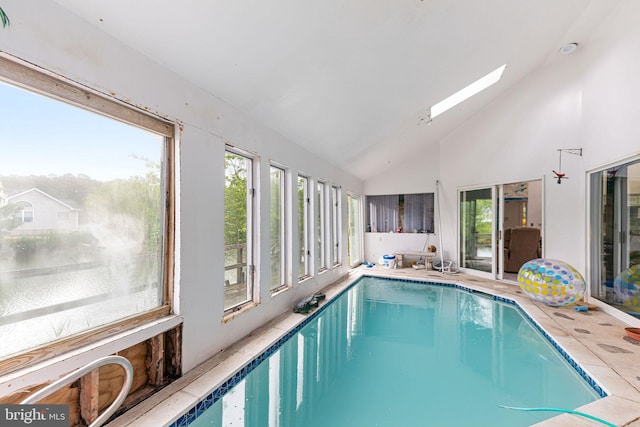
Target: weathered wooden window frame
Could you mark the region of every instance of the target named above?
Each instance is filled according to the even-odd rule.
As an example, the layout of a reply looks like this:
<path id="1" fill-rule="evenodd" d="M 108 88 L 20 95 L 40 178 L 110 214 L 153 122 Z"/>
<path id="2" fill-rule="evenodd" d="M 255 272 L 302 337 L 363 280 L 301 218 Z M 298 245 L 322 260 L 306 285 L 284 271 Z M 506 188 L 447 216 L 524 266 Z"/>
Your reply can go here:
<path id="1" fill-rule="evenodd" d="M 91 343 L 97 342 L 128 330 L 143 326 L 147 323 L 172 315 L 173 300 L 175 229 L 175 166 L 174 161 L 176 125 L 149 113 L 84 87 L 63 77 L 13 58 L 9 59 L 5 55 L 0 57 L 0 81 L 55 99 L 140 128 L 165 137 L 164 203 L 163 276 L 163 291 L 162 304 L 156 308 L 125 319 L 96 328 L 10 356 L 0 360 L 0 375 L 30 366 L 55 356 L 69 352 Z"/>

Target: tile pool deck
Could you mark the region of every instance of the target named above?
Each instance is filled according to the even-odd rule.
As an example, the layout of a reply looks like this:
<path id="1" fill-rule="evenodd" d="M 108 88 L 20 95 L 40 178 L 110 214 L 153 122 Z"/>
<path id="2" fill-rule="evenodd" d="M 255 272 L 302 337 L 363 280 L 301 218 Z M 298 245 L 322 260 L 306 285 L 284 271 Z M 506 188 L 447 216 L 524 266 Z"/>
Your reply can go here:
<path id="1" fill-rule="evenodd" d="M 446 275 L 430 270 L 399 269 L 391 270 L 376 266 L 370 269 L 362 267 L 351 271 L 348 276 L 324 289 L 328 302 L 362 275 L 393 277 L 459 284 L 467 288 L 507 298 L 515 301 L 607 392 L 608 396 L 576 409 L 620 426 L 640 427 L 640 342 L 628 339 L 623 328 L 629 325 L 602 311 L 577 312 L 570 307 L 551 307 L 533 302 L 521 292 L 519 286 L 464 274 Z M 287 332 L 305 319 L 306 315 L 287 312 L 256 330 L 230 347 L 187 373 L 176 381 L 111 422 L 107 426 L 155 427 L 168 425 L 226 380 L 229 376 L 248 363 Z M 574 415 L 562 414 L 535 425 L 541 427 L 566 426 L 576 427 L 599 426 L 604 424 Z"/>

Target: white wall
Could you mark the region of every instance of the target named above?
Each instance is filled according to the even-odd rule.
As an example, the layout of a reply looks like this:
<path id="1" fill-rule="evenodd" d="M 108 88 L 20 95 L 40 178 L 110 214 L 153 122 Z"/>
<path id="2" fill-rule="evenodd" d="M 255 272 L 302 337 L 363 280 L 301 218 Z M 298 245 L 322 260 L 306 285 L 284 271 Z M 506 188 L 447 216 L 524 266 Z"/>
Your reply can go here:
<path id="1" fill-rule="evenodd" d="M 435 183 L 439 176 L 440 172 L 440 149 L 438 145 L 424 146 L 422 151 L 410 153 L 406 153 L 406 160 L 389 170 L 379 174 L 365 181 L 364 186 L 365 195 L 401 194 L 424 193 L 435 192 Z"/>
<path id="2" fill-rule="evenodd" d="M 386 172 L 379 174 L 364 183 L 364 195 L 435 193 L 437 180 L 440 172 L 440 148 L 436 145 L 424 147 L 421 152 L 408 153 L 405 161 Z M 385 254 L 392 254 L 399 251 L 423 251 L 428 234 L 399 233 L 365 233 L 364 240 L 364 251 L 365 261 L 377 263 L 379 258 Z M 438 246 L 438 240 L 436 235 L 430 234 L 429 243 Z M 438 231 L 438 225 L 434 222 L 434 231 Z"/>
<path id="3" fill-rule="evenodd" d="M 570 178 L 561 185 L 555 184 L 551 171 L 558 166 L 558 148 L 568 148 L 579 147 L 581 105 L 580 84 L 575 80 L 576 70 L 571 56 L 557 66 L 544 68 L 523 81 L 447 137 L 441 144 L 456 152 L 465 154 L 453 158 L 441 157 L 443 192 L 443 210 L 449 214 L 443 216 L 444 239 L 447 252 L 455 254 L 457 206 L 456 193 L 458 189 L 476 185 L 491 185 L 500 183 L 526 181 L 538 177 L 544 177 L 545 199 L 544 229 L 546 256 L 563 259 L 574 265 L 584 261 L 575 257 L 584 253 L 566 244 L 567 236 L 574 236 L 572 243 L 580 247 L 584 246 L 583 225 L 577 218 L 584 218 L 584 208 L 576 197 L 584 191 L 582 159 L 578 157 L 564 159 L 563 170 Z"/>
<path id="4" fill-rule="evenodd" d="M 640 40 L 640 28 L 637 24 L 637 18 L 640 14 L 640 3 L 632 0 L 626 0 L 609 18 L 584 50 L 583 93 L 583 115 L 581 133 L 581 140 L 590 149 L 585 151 L 584 167 L 588 170 L 636 154 L 640 151 L 640 128 L 638 120 L 640 116 L 640 105 L 638 101 L 640 94 Z"/>
<path id="5" fill-rule="evenodd" d="M 365 261 L 378 264 L 380 258 L 384 255 L 391 255 L 397 252 L 417 252 L 426 251 L 426 247 L 432 245 L 438 246 L 437 236 L 435 234 L 417 233 L 373 233 L 367 232 L 364 237 L 365 251 Z"/>
<path id="6" fill-rule="evenodd" d="M 179 145 L 181 163 L 179 169 L 179 241 L 177 286 L 180 290 L 179 310 L 184 316 L 183 341 L 183 370 L 187 371 L 249 333 L 269 319 L 291 308 L 301 298 L 329 284 L 346 273 L 346 224 L 342 233 L 344 264 L 272 298 L 268 289 L 269 268 L 268 245 L 262 245 L 259 254 L 259 276 L 266 278 L 260 292 L 260 304 L 226 323 L 222 323 L 223 303 L 223 208 L 224 180 L 223 167 L 225 143 L 256 153 L 260 162 L 260 178 L 268 184 L 270 159 L 287 166 L 293 177 L 299 172 L 342 186 L 343 215 L 346 219 L 346 192 L 362 194 L 362 181 L 310 154 L 299 146 L 249 118 L 212 95 L 206 93 L 132 50 L 48 0 L 23 1 L 17 0 L 3 0 L 2 7 L 10 15 L 11 27 L 0 31 L 0 49 L 6 52 L 94 89 L 182 124 Z M 268 217 L 269 193 L 267 184 L 260 192 L 259 236 L 263 242 L 269 241 L 269 224 Z M 292 241 L 297 243 L 297 230 L 294 226 Z M 298 277 L 295 265 L 291 276 Z M 293 217 L 298 214 L 294 203 Z M 292 201 L 296 190 L 292 187 Z"/>
<path id="7" fill-rule="evenodd" d="M 445 258 L 457 259 L 457 191 L 468 187 L 522 181 L 543 177 L 545 257 L 565 260 L 586 275 L 586 237 L 587 233 L 586 180 L 588 171 L 639 154 L 640 128 L 638 121 L 640 114 L 640 26 L 636 25 L 640 12 L 640 2 L 625 0 L 587 40 L 578 40 L 580 47 L 573 55 L 557 57 L 512 87 L 509 91 L 440 142 L 439 175 L 443 188 L 441 199 Z M 551 172 L 558 168 L 558 148 L 583 148 L 583 157 L 563 155 L 562 170 L 569 178 L 558 185 Z M 399 167 L 387 174 L 385 182 L 394 183 L 384 189 L 389 192 L 399 192 L 409 171 Z M 368 193 L 373 184 L 368 180 L 364 185 Z M 455 156 L 446 156 L 448 152 L 459 153 Z"/>

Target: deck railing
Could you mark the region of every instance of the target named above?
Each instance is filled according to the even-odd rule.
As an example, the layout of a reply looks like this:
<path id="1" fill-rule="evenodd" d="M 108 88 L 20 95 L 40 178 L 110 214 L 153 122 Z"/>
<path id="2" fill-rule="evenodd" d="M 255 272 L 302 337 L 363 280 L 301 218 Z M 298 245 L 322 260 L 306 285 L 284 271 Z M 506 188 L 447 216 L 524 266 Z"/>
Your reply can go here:
<path id="1" fill-rule="evenodd" d="M 228 279 L 225 279 L 225 286 L 231 286 L 246 283 L 245 270 L 247 264 L 244 258 L 246 254 L 247 244 L 245 243 L 239 244 L 225 245 L 224 255 L 225 253 L 225 272 L 235 270 L 235 283 Z M 229 264 L 226 260 L 232 261 Z"/>

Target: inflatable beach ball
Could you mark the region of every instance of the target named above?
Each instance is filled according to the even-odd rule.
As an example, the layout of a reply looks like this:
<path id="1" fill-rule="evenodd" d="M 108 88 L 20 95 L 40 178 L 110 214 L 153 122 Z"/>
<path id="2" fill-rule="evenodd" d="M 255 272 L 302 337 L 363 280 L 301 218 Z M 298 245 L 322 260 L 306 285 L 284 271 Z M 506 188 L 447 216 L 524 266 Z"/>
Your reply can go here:
<path id="1" fill-rule="evenodd" d="M 517 280 L 522 290 L 530 297 L 534 300 L 552 306 L 563 306 L 572 304 L 583 299 L 586 289 L 586 284 L 584 279 L 580 273 L 570 265 L 562 261 L 551 259 L 534 259 L 524 264 L 519 270 Z"/>
<path id="2" fill-rule="evenodd" d="M 623 305 L 629 307 L 635 311 L 640 311 L 640 265 L 635 265 L 620 273 L 614 280 L 614 291 L 617 297 L 622 301 Z"/>

